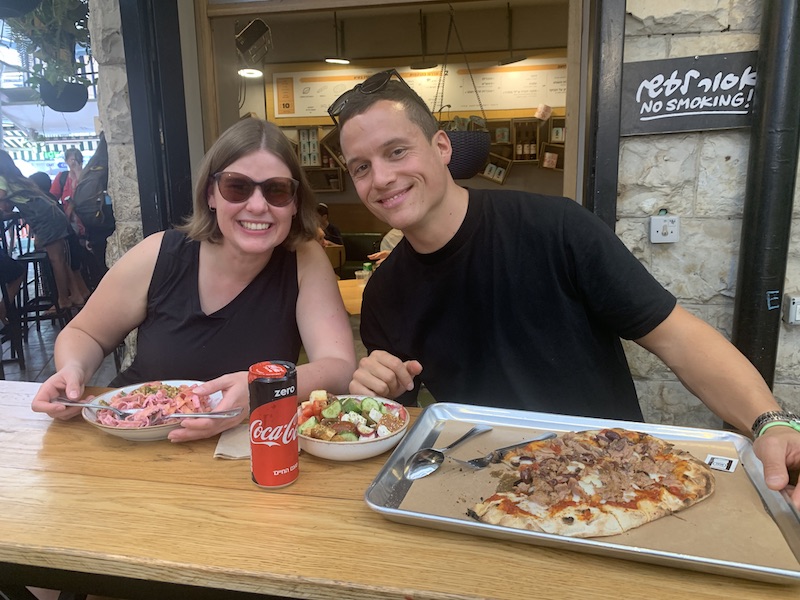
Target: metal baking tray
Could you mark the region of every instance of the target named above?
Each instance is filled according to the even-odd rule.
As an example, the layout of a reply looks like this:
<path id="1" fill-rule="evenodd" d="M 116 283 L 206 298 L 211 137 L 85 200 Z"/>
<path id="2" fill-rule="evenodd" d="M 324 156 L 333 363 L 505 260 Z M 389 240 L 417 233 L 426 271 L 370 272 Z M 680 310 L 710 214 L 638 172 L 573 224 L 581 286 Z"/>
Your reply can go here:
<path id="1" fill-rule="evenodd" d="M 435 403 L 426 408 L 394 451 L 365 493 L 365 500 L 369 507 L 392 521 L 408 524 L 600 555 L 627 559 L 769 582 L 786 583 L 800 581 L 800 562 L 797 568 L 776 568 L 683 553 L 671 552 L 604 541 L 610 538 L 575 538 L 490 525 L 465 518 L 461 519 L 402 509 L 401 505 L 413 482 L 403 479 L 402 474 L 406 460 L 419 449 L 433 446 L 447 422 L 480 423 L 523 430 L 549 430 L 557 433 L 609 427 L 621 427 L 651 434 L 667 440 L 697 442 L 731 442 L 738 452 L 740 463 L 759 496 L 766 510 L 775 522 L 794 556 L 800 560 L 800 521 L 798 514 L 781 494 L 765 487 L 761 462 L 756 458 L 749 438 L 731 432 L 592 418 L 588 418 L 449 403 Z"/>

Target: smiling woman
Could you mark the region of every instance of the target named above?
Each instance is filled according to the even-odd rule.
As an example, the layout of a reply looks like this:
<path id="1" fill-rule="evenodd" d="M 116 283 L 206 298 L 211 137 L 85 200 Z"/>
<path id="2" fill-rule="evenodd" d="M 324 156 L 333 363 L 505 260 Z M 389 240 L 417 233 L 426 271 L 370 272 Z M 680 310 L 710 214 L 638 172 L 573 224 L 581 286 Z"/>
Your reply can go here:
<path id="1" fill-rule="evenodd" d="M 320 245 L 314 241 L 317 226 L 316 203 L 289 142 L 276 126 L 260 119 L 246 119 L 229 128 L 213 145 L 200 165 L 192 215 L 184 226 L 150 236 L 127 253 L 108 272 L 82 312 L 61 333 L 56 342 L 56 374 L 46 381 L 32 403 L 34 409 L 58 418 L 69 418 L 79 411 L 50 402 L 64 391 L 69 398 L 81 397 L 82 387 L 100 363 L 98 359 L 112 350 L 132 329 L 138 329 L 137 353 L 133 363 L 110 383 L 115 387 L 146 381 L 177 379 L 208 381 L 195 389 L 197 394 L 223 393 L 217 409 L 248 408 L 247 368 L 266 359 L 297 362 L 302 345 L 309 362 L 298 367 L 301 397 L 320 387 L 344 393 L 356 366 L 351 331 L 330 263 Z M 185 420 L 168 435 L 173 442 L 211 436 L 237 424 L 242 418 Z"/>

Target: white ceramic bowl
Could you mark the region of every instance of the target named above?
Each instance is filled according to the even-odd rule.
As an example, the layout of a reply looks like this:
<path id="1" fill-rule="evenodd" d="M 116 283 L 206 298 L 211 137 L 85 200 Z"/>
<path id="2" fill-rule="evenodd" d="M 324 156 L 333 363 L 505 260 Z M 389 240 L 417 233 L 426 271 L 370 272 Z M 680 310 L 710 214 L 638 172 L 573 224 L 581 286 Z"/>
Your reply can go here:
<path id="1" fill-rule="evenodd" d="M 406 433 L 410 419 L 408 411 L 397 402 L 387 399 L 373 396 L 351 395 L 336 396 L 340 399 L 351 398 L 362 400 L 368 397 L 372 397 L 388 406 L 394 406 L 404 408 L 405 420 L 402 428 L 387 436 L 352 442 L 340 441 L 335 442 L 316 439 L 298 433 L 299 445 L 301 449 L 315 456 L 336 461 L 353 461 L 365 459 L 377 456 L 395 447 Z"/>
<path id="2" fill-rule="evenodd" d="M 154 441 L 167 439 L 169 432 L 180 427 L 180 422 L 139 428 L 126 428 L 103 425 L 97 421 L 96 409 L 90 408 L 85 408 L 80 412 L 86 421 L 103 432 L 131 441 Z M 121 392 L 128 393 L 150 382 L 144 382 L 109 391 L 95 397 L 91 402 L 96 403 L 103 401 L 109 403 L 114 396 Z M 161 384 L 172 386 L 199 384 L 203 382 L 194 380 L 162 380 Z M 222 398 L 222 394 L 218 392 L 208 398 L 213 409 Z"/>

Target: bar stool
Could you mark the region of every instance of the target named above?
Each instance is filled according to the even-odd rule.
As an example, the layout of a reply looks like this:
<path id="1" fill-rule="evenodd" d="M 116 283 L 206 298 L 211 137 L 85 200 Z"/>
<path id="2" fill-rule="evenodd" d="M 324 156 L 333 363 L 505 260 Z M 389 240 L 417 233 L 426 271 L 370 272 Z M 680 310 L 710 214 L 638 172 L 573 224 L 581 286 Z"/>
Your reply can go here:
<path id="1" fill-rule="evenodd" d="M 0 284 L 0 291 L 2 291 L 2 300 L 6 310 L 6 317 L 8 322 L 5 328 L 1 345 L 8 341 L 10 342 L 9 358 L 0 359 L 0 376 L 5 380 L 4 364 L 14 362 L 19 364 L 20 371 L 24 371 L 25 367 L 25 362 L 20 314 L 17 303 L 17 297 L 11 297 L 8 292 L 6 285 Z"/>
<path id="2" fill-rule="evenodd" d="M 55 326 L 56 321 L 62 329 L 71 318 L 70 309 L 59 307 L 57 287 L 51 264 L 45 251 L 33 251 L 21 255 L 16 259 L 24 265 L 29 275 L 32 267 L 32 278 L 28 279 L 20 290 L 19 311 L 19 319 L 23 336 L 27 337 L 28 323 L 35 322 L 38 331 L 42 321 L 52 321 Z M 51 307 L 55 307 L 55 312 L 47 312 Z"/>

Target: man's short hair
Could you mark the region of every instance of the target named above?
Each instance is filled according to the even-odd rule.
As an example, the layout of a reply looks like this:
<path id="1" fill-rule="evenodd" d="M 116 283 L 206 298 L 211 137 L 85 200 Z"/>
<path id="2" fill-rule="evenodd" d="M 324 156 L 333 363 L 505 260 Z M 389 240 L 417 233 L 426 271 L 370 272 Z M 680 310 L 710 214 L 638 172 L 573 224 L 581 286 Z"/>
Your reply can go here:
<path id="1" fill-rule="evenodd" d="M 340 129 L 350 119 L 365 112 L 378 101 L 385 100 L 401 103 L 409 120 L 418 126 L 429 141 L 439 129 L 438 123 L 422 98 L 407 85 L 399 81 L 391 80 L 381 89 L 370 94 L 354 93 L 348 100 L 337 117 Z"/>

